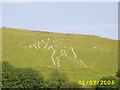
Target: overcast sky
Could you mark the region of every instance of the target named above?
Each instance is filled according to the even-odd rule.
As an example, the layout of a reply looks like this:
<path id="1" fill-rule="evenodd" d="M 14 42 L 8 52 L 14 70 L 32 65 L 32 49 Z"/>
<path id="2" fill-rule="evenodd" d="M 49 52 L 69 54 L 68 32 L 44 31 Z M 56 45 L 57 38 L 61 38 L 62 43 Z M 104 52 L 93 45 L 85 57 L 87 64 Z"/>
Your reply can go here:
<path id="1" fill-rule="evenodd" d="M 44 3 L 40 2 L 34 3 L 35 2 L 32 2 L 28 3 L 3 3 L 2 14 L 3 15 L 2 19 L 3 23 L 2 21 L 3 26 L 7 27 L 16 28 L 26 29 L 35 30 L 46 31 L 64 33 L 84 34 L 93 35 L 95 35 L 112 39 L 118 39 L 118 3 L 116 2 L 88 2 L 70 2 L 64 3 L 66 2 L 60 2 L 56 3 L 52 2 L 48 3 L 49 2 Z"/>

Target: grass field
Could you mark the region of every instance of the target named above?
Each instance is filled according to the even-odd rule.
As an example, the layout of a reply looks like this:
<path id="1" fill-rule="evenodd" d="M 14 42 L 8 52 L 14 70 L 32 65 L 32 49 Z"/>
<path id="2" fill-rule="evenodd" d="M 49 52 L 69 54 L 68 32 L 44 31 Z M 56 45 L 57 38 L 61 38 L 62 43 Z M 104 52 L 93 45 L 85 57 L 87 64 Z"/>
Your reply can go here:
<path id="1" fill-rule="evenodd" d="M 104 76 L 113 75 L 117 72 L 118 64 L 118 41 L 116 40 L 109 39 L 96 36 L 73 34 L 54 33 L 50 32 L 35 31 L 18 29 L 8 28 L 3 28 L 2 35 L 2 45 L 3 45 L 2 49 L 3 61 L 8 61 L 8 62 L 16 67 L 20 67 L 21 68 L 26 67 L 30 67 L 34 69 L 39 70 L 46 77 L 44 78 L 48 78 L 48 76 L 53 69 L 58 69 L 66 73 L 70 80 L 71 81 L 77 82 L 79 80 L 97 80 Z M 38 42 L 42 43 L 42 40 L 48 43 L 48 39 L 49 37 L 50 41 L 49 45 L 53 46 L 57 45 L 56 52 L 54 56 L 55 57 L 59 56 L 60 55 L 59 51 L 62 50 L 66 50 L 67 56 L 69 57 L 63 56 L 59 57 L 60 63 L 59 61 L 60 67 L 56 66 L 54 66 L 51 57 L 53 54 L 53 50 L 48 50 L 48 48 L 45 48 L 45 44 L 41 44 L 41 48 L 37 48 L 37 50 L 33 45 L 30 49 L 30 45 L 31 45 Z M 74 62 L 74 60 L 77 60 L 77 61 L 82 60 L 86 67 L 85 67 Z M 76 55 L 76 59 L 75 59 L 75 55 L 71 52 L 71 47 L 73 48 Z M 55 61 L 57 64 L 57 59 Z"/>

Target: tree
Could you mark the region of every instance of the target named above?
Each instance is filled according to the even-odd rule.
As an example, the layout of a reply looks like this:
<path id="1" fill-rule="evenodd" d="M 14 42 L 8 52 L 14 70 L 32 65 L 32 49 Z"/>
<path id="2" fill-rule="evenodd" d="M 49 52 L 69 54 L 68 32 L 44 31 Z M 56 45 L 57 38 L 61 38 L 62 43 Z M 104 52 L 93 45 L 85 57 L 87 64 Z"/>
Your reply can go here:
<path id="1" fill-rule="evenodd" d="M 7 62 L 3 62 L 3 63 L 2 67 L 3 65 L 2 75 L 3 73 L 2 78 L 2 83 L 3 87 L 1 88 L 43 88 L 44 86 L 44 79 L 42 75 L 38 72 L 30 68 L 16 68 L 11 65 Z"/>
<path id="2" fill-rule="evenodd" d="M 54 70 L 50 75 L 50 76 L 47 82 L 47 87 L 52 88 L 58 88 L 56 89 L 64 88 L 68 81 L 68 79 L 64 73 L 57 70 Z"/>

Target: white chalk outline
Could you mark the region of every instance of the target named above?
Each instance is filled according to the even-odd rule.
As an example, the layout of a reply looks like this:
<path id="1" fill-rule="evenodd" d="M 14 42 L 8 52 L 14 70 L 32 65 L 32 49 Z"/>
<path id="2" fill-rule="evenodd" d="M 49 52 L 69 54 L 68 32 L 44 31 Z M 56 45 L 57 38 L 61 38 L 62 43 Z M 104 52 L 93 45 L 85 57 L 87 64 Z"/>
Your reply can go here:
<path id="1" fill-rule="evenodd" d="M 58 60 L 58 64 L 57 62 L 59 68 L 60 66 L 59 61 L 60 63 L 59 57 L 63 56 L 65 53 L 64 53 L 59 56 L 55 58 Z"/>
<path id="2" fill-rule="evenodd" d="M 48 45 L 48 42 L 44 47 L 45 49 Z"/>
<path id="3" fill-rule="evenodd" d="M 44 42 L 44 40 L 41 41 Z"/>
<path id="4" fill-rule="evenodd" d="M 33 46 L 36 48 L 34 49 L 38 49 L 36 45 L 34 43 Z"/>
<path id="5" fill-rule="evenodd" d="M 54 58 L 54 55 L 56 51 L 55 50 L 52 45 L 51 48 L 52 50 L 53 48 L 53 53 L 51 57 L 52 60 L 54 65 L 56 65 Z"/>
<path id="6" fill-rule="evenodd" d="M 70 59 L 71 60 L 80 65 L 83 65 L 85 67 L 87 66 L 82 62 L 84 61 L 76 59 L 77 57 L 77 56 L 73 48 L 74 47 L 70 47 L 72 52 L 74 56 L 74 59 L 67 55 L 66 52 L 65 48 L 68 48 L 66 47 L 62 47 L 65 49 L 61 49 L 59 55 L 57 55 L 57 58 L 56 56 L 54 60 L 54 56 L 55 56 L 57 50 L 54 48 L 57 47 L 57 44 L 53 45 L 56 47 L 50 46 L 49 46 L 50 39 L 48 37 L 48 40 L 49 42 L 45 42 L 43 39 L 42 42 L 44 44 L 46 45 L 42 48 L 47 48 L 47 50 L 51 50 L 52 48 L 53 52 L 51 56 L 51 59 L 53 63 L 53 65 L 56 65 L 55 61 L 56 58 L 57 62 L 58 67 L 60 67 L 60 62 L 59 64 L 60 60 L 59 58 L 63 56 L 64 55 Z M 40 48 L 41 43 L 40 42 L 36 42 L 38 43 L 35 43 L 31 45 L 29 45 L 29 49 L 30 48 L 34 47 L 36 49 Z M 53 40 L 52 42 L 54 42 Z M 60 43 L 62 43 L 61 41 Z M 48 45 L 48 49 L 47 47 Z M 47 44 L 45 44 L 45 43 L 46 43 Z"/>
<path id="7" fill-rule="evenodd" d="M 75 60 L 76 58 L 76 54 L 73 48 L 71 46 L 72 51 L 74 55 Z"/>
<path id="8" fill-rule="evenodd" d="M 40 48 L 40 44 L 41 45 L 39 41 L 37 46 Z"/>
<path id="9" fill-rule="evenodd" d="M 60 54 L 63 52 L 62 48 Z"/>
<path id="10" fill-rule="evenodd" d="M 47 50 L 48 50 L 52 47 L 50 45 Z"/>
<path id="11" fill-rule="evenodd" d="M 50 41 L 50 39 L 48 38 L 49 43 Z"/>

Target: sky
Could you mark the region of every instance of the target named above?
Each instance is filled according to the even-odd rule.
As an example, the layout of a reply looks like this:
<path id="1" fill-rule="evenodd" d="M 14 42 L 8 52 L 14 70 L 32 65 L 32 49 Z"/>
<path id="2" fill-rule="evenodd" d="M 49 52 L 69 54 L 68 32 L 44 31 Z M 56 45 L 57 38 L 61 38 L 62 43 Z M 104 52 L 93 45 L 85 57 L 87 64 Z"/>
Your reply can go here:
<path id="1" fill-rule="evenodd" d="M 1 0 L 0 2 L 119 2 L 119 0 Z"/>
<path id="2" fill-rule="evenodd" d="M 10 3 L 6 2 L 2 3 L 2 25 L 0 25 L 0 27 L 4 26 L 5 27 L 16 28 L 34 30 L 41 31 L 45 31 L 63 33 L 84 34 L 90 35 L 94 35 L 108 38 L 117 40 L 118 38 L 118 3 L 116 2 L 55 2 L 25 2 L 8 2 Z"/>

